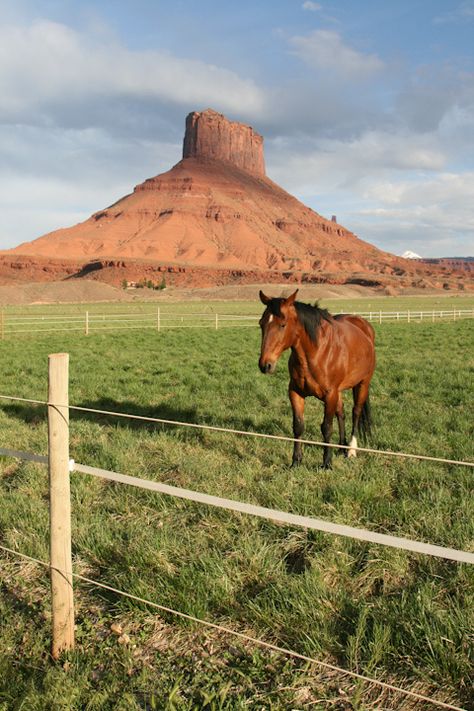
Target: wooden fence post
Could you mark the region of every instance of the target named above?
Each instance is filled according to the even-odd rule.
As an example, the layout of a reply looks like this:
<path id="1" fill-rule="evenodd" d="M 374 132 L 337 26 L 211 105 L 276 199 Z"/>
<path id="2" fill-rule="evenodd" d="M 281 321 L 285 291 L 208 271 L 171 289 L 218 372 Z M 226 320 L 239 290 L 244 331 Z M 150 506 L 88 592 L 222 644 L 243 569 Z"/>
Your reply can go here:
<path id="1" fill-rule="evenodd" d="M 218 313 L 216 313 L 215 316 L 215 329 L 218 330 Z"/>
<path id="2" fill-rule="evenodd" d="M 48 442 L 50 501 L 50 554 L 51 576 L 52 610 L 52 656 L 56 660 L 62 652 L 74 648 L 74 615 L 71 540 L 71 513 L 69 467 L 69 418 L 68 395 L 68 375 L 69 355 L 65 353 L 49 354 L 48 363 L 49 367 L 48 408 Z"/>
<path id="3" fill-rule="evenodd" d="M 85 313 L 85 334 L 86 336 L 89 335 L 89 313 L 87 310 Z"/>
<path id="4" fill-rule="evenodd" d="M 3 340 L 5 337 L 5 317 L 3 309 L 1 312 L 0 319 L 1 339 Z"/>
<path id="5" fill-rule="evenodd" d="M 160 306 L 159 308 L 158 306 L 157 311 L 157 331 L 160 331 L 161 327 Z"/>

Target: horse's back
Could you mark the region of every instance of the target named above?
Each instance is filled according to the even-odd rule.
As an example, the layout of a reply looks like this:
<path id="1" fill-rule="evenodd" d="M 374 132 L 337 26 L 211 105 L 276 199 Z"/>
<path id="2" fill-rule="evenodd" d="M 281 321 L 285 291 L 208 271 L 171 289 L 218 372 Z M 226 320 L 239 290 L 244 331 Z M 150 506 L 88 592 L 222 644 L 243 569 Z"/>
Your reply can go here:
<path id="1" fill-rule="evenodd" d="M 351 314 L 336 314 L 333 318 L 337 321 L 344 323 L 346 322 L 351 324 L 359 328 L 373 343 L 375 340 L 375 332 L 371 324 L 365 319 L 360 316 L 355 315 Z"/>
<path id="2" fill-rule="evenodd" d="M 331 315 L 326 313 L 318 325 L 316 337 L 312 336 L 304 324 L 300 324 L 298 351 L 292 350 L 288 363 L 290 375 L 290 391 L 294 391 L 303 396 L 313 395 L 324 401 L 327 394 L 352 388 L 363 382 L 369 383 L 375 368 L 375 334 L 371 325 L 359 316 L 348 314 Z"/>

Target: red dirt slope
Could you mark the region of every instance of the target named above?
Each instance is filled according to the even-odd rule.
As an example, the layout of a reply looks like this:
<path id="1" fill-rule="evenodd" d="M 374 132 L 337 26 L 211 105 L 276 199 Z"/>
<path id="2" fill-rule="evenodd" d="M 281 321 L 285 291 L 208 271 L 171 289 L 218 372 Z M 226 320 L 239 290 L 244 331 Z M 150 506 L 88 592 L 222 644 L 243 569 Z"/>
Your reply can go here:
<path id="1" fill-rule="evenodd" d="M 77 276 L 90 275 L 116 284 L 119 278 L 135 278 L 145 267 L 187 274 L 187 280 L 199 287 L 211 282 L 260 280 L 269 273 L 287 279 L 341 283 L 352 279 L 359 283 L 411 285 L 432 275 L 426 286 L 442 286 L 454 271 L 412 263 L 380 250 L 358 238 L 339 224 L 324 218 L 300 202 L 266 177 L 264 168 L 263 139 L 248 126 L 233 122 L 211 110 L 190 114 L 187 119 L 182 160 L 170 170 L 137 186 L 132 193 L 94 214 L 82 224 L 55 231 L 3 253 L 3 272 L 8 268 L 7 254 L 55 259 L 59 253 L 64 260 L 73 260 L 78 265 Z M 80 268 L 98 259 L 98 269 Z M 115 278 L 105 274 L 116 268 Z M 454 277 L 453 285 L 459 285 L 459 278 Z"/>

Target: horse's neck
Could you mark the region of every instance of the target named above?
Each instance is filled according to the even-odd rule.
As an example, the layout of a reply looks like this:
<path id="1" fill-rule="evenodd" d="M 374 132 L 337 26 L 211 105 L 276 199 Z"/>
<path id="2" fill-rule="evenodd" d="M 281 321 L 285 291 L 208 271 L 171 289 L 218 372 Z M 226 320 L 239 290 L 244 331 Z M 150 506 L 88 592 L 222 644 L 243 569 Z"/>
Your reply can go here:
<path id="1" fill-rule="evenodd" d="M 313 371 L 318 361 L 318 355 L 326 343 L 327 345 L 327 339 L 331 334 L 326 332 L 330 324 L 321 323 L 318 330 L 316 341 L 313 341 L 302 325 L 295 335 L 295 339 L 291 347 L 292 352 L 301 366 L 309 371 Z"/>
<path id="2" fill-rule="evenodd" d="M 292 352 L 299 363 L 303 366 L 309 362 L 311 354 L 311 339 L 302 326 L 297 333 L 291 347 Z"/>

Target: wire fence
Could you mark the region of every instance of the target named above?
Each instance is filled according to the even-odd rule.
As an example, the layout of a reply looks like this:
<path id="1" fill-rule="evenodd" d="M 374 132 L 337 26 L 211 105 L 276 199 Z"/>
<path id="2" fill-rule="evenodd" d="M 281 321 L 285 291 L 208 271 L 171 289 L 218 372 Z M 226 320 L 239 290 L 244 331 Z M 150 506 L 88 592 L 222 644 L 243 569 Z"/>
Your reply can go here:
<path id="1" fill-rule="evenodd" d="M 346 525 L 317 518 L 299 515 L 215 496 L 99 468 L 77 463 L 62 456 L 62 463 L 66 465 L 66 478 L 73 472 L 91 475 L 124 484 L 226 510 L 255 516 L 287 525 L 303 527 L 374 544 L 387 546 L 418 554 L 429 555 L 463 564 L 474 564 L 474 552 L 461 550 Z M 17 555 L 50 568 L 51 575 L 59 573 L 66 585 L 68 577 L 75 577 L 96 586 L 107 589 L 157 608 L 234 635 L 277 652 L 298 658 L 401 694 L 431 703 L 436 706 L 463 711 L 460 707 L 389 684 L 380 680 L 356 673 L 243 634 L 211 622 L 194 617 L 117 589 L 99 581 L 95 581 L 76 574 L 66 565 L 56 565 L 52 560 L 48 563 L 30 557 L 18 551 L 0 545 L 0 549 L 9 554 Z M 94 409 L 71 405 L 63 399 L 55 399 L 49 395 L 49 401 L 37 400 L 1 395 L 0 399 L 8 401 L 19 401 L 48 407 L 48 420 L 52 413 L 69 413 L 69 410 L 148 421 L 175 426 L 191 427 L 237 435 L 266 438 L 271 440 L 296 441 L 292 438 L 177 421 Z M 60 461 L 54 451 L 55 443 L 54 428 L 49 427 L 49 456 L 42 455 L 10 449 L 0 448 L 0 455 L 22 459 L 48 465 L 51 473 L 52 462 Z M 427 459 L 445 464 L 474 467 L 474 463 L 399 452 L 360 449 L 367 452 L 389 456 L 414 457 L 418 459 Z M 308 444 L 327 447 L 326 443 L 309 440 L 303 440 Z M 69 432 L 66 445 L 69 452 Z M 331 445 L 339 448 L 343 445 Z"/>
<path id="2" fill-rule="evenodd" d="M 467 711 L 467 709 L 430 697 L 415 691 L 409 690 L 381 680 L 361 674 L 297 652 L 224 626 L 183 612 L 116 588 L 110 585 L 73 572 L 72 577 L 93 586 L 146 605 L 155 609 L 218 631 L 264 649 L 281 654 L 287 657 L 307 662 L 328 671 L 335 672 L 353 679 L 359 680 L 387 691 L 396 693 L 402 696 L 429 703 L 434 706 L 455 711 Z M 51 564 L 41 560 L 27 555 L 0 544 L 0 551 L 47 568 L 51 570 Z M 56 569 L 59 574 L 67 574 L 68 571 Z"/>
<path id="3" fill-rule="evenodd" d="M 119 483 L 163 494 L 169 496 L 213 507 L 254 516 L 282 524 L 318 531 L 362 541 L 445 559 L 474 565 L 474 553 L 397 536 L 382 533 L 313 517 L 300 515 L 229 499 L 166 484 L 159 482 L 86 465 L 69 460 L 69 471 L 82 473 Z M 0 455 L 48 465 L 49 460 L 47 456 L 0 447 Z"/>
<path id="4" fill-rule="evenodd" d="M 147 329 L 158 331 L 181 328 L 201 328 L 214 329 L 255 327 L 262 313 L 243 314 L 188 312 L 171 312 L 158 307 L 154 311 L 119 313 L 98 313 L 87 311 L 81 314 L 37 315 L 18 315 L 0 312 L 0 338 L 33 334 L 72 331 L 82 332 L 86 335 L 114 330 Z M 474 308 L 469 309 L 376 311 L 353 312 L 371 322 L 380 323 L 406 322 L 410 323 L 452 321 L 474 318 Z"/>
<path id="5" fill-rule="evenodd" d="M 396 693 L 402 696 L 429 703 L 434 706 L 455 711 L 467 711 L 467 709 L 430 697 L 415 691 L 409 690 L 381 680 L 350 670 L 329 663 L 297 652 L 224 626 L 183 612 L 116 588 L 110 585 L 73 572 L 72 577 L 93 586 L 146 605 L 158 610 L 223 633 L 264 649 L 312 664 L 325 670 L 338 673 L 343 676 L 359 680 L 387 691 Z M 51 564 L 4 546 L 0 544 L 0 550 L 8 554 L 47 568 L 51 570 Z M 69 572 L 55 568 L 57 572 L 64 575 Z"/>
<path id="6" fill-rule="evenodd" d="M 66 405 L 60 404 L 56 406 L 67 408 L 71 411 L 83 412 L 95 415 L 101 415 L 172 426 L 238 435 L 254 438 L 293 443 L 297 442 L 307 445 L 330 448 L 348 451 L 352 446 L 301 438 L 297 439 L 293 437 L 281 435 L 276 435 L 246 430 L 241 430 L 212 425 L 174 420 L 101 409 L 84 407 L 70 404 Z M 357 445 L 357 452 L 391 457 L 434 462 L 442 464 L 474 468 L 474 462 L 463 460 L 450 459 L 429 455 L 371 448 Z M 48 406 L 48 401 L 14 396 L 0 395 L 0 400 Z"/>

